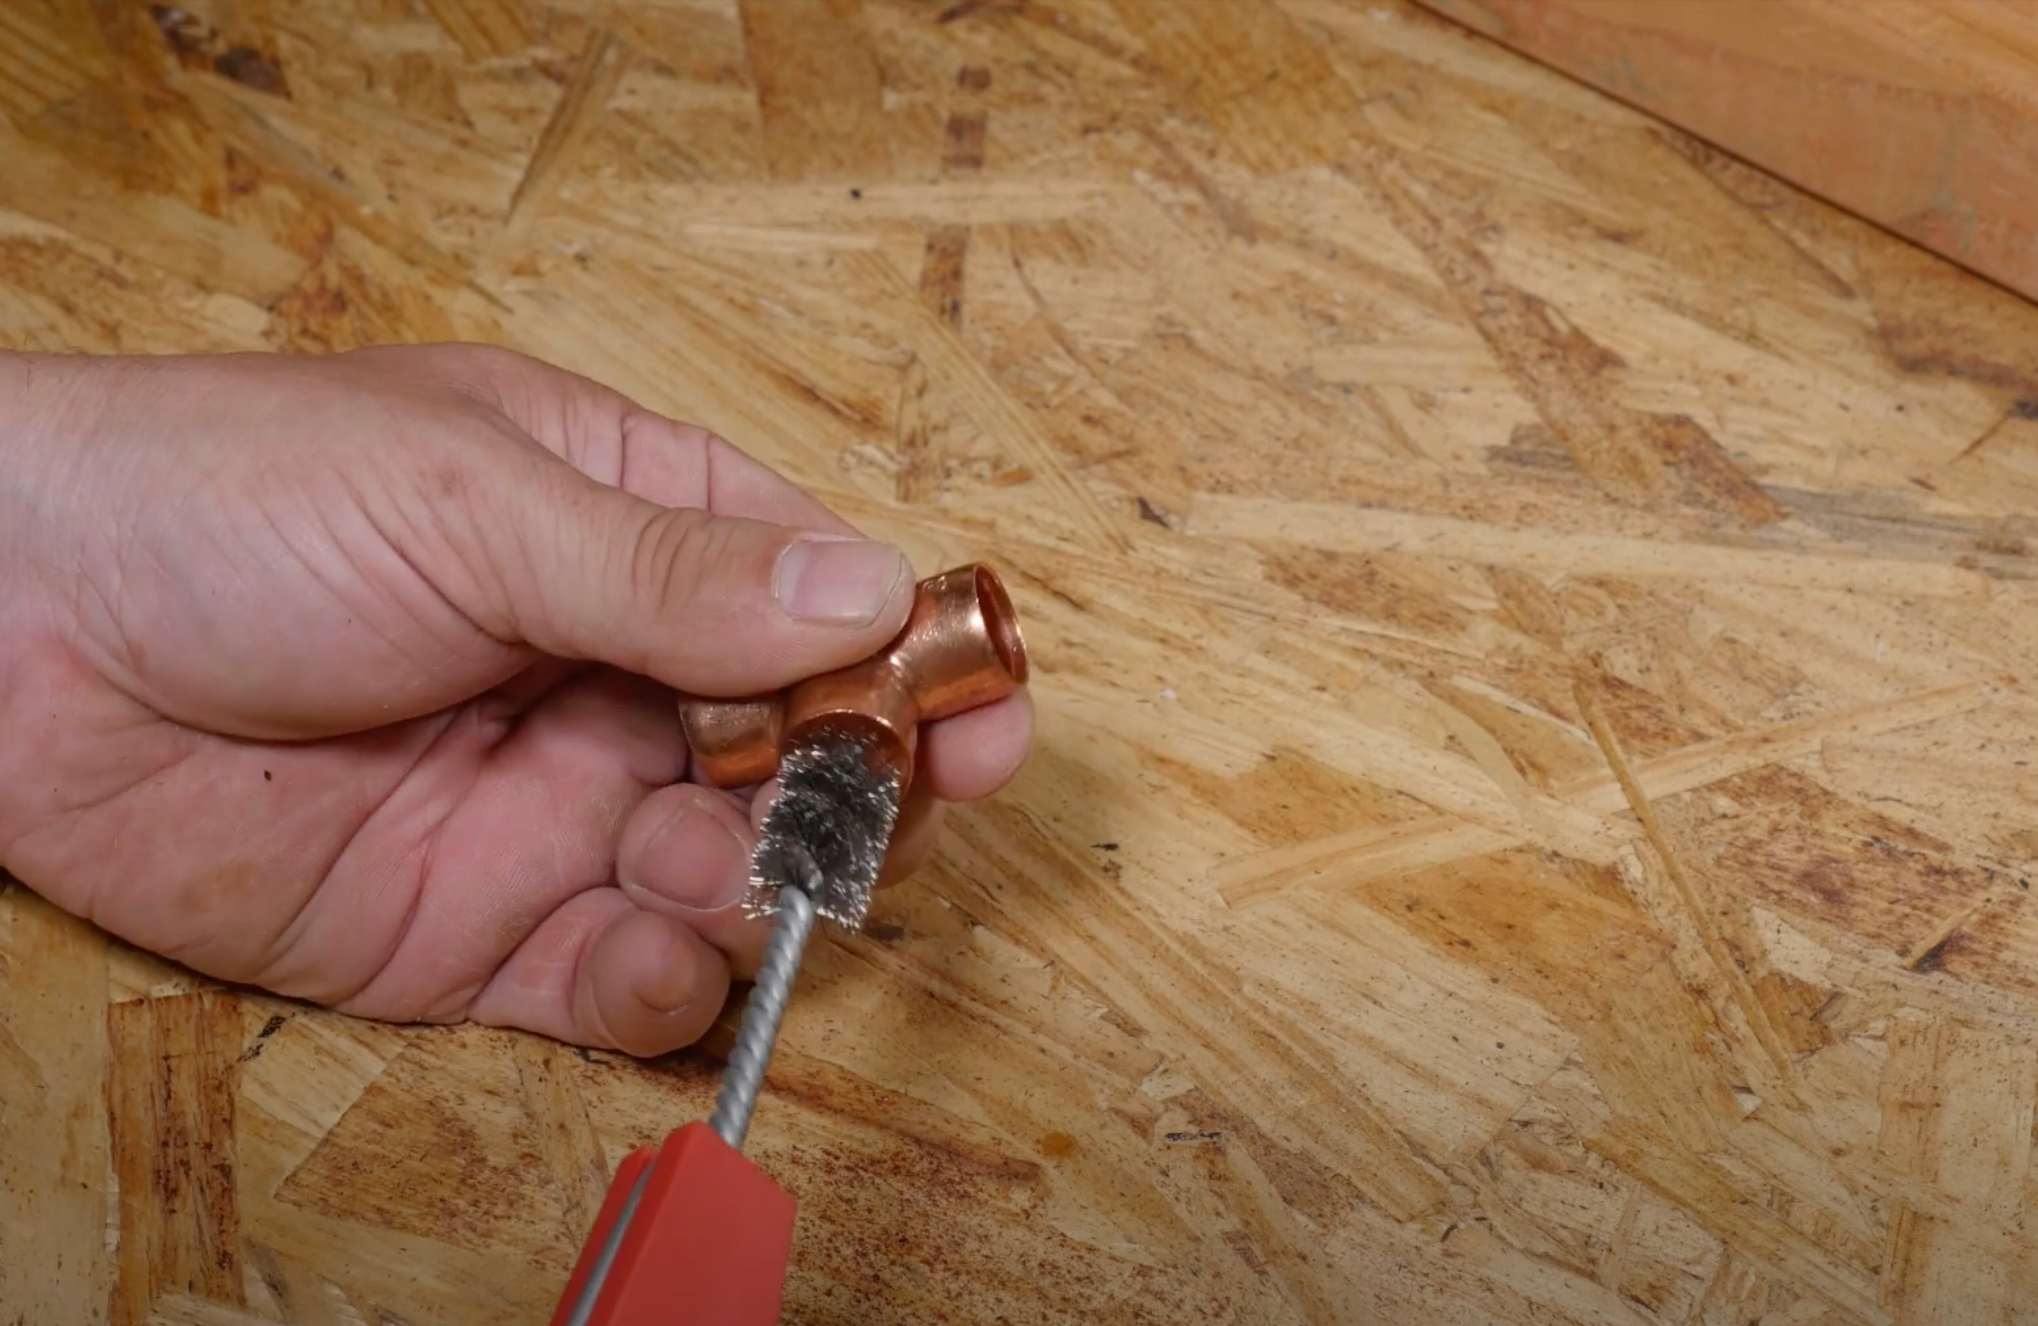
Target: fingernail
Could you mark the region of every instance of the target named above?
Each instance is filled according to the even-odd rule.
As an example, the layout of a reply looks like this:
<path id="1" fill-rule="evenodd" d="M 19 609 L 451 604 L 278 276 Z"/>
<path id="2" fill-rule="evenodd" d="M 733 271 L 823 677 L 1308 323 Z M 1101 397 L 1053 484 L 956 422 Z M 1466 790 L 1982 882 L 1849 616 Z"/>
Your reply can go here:
<path id="1" fill-rule="evenodd" d="M 644 871 L 658 879 L 657 885 L 635 880 L 636 887 L 683 911 L 713 913 L 739 901 L 748 883 L 749 852 L 746 845 L 729 826 L 707 812 L 688 809 L 675 812 L 652 834 L 643 851 Z"/>
<path id="2" fill-rule="evenodd" d="M 859 540 L 803 539 L 786 547 L 777 565 L 775 595 L 786 612 L 797 620 L 827 625 L 864 626 L 876 620 L 909 575 L 906 561 L 900 550 L 879 542 Z"/>

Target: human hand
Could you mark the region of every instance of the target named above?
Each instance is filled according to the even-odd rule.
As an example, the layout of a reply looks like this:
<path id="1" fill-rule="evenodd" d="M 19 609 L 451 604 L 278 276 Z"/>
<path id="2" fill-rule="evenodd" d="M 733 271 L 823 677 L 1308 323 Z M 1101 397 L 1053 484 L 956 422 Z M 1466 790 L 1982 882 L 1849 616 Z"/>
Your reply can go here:
<path id="1" fill-rule="evenodd" d="M 103 359 L 0 355 L 0 864 L 41 895 L 132 943 L 215 977 L 389 1021 L 478 1021 L 645 1056 L 691 1044 L 720 1012 L 730 980 L 752 974 L 764 935 L 738 904 L 768 788 L 726 794 L 689 781 L 678 696 L 756 694 L 869 656 L 903 626 L 915 576 L 896 549 L 867 541 L 791 485 L 720 439 L 654 415 L 586 379 L 503 351 L 448 346 L 376 349 L 320 358 L 245 356 Z M 1031 739 L 1026 695 L 929 726 L 886 878 L 907 874 L 931 847 L 943 803 L 988 795 L 1015 774 Z"/>

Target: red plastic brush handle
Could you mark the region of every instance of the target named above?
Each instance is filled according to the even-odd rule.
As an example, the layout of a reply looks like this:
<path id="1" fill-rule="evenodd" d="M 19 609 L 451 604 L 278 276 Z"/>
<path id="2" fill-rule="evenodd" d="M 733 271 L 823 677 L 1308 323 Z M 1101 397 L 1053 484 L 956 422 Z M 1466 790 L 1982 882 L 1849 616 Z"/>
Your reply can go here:
<path id="1" fill-rule="evenodd" d="M 550 1324 L 565 1326 L 606 1240 L 639 1177 L 650 1167 L 650 1176 L 612 1262 L 588 1326 L 777 1326 L 796 1210 L 794 1199 L 701 1121 L 676 1129 L 659 1148 L 643 1147 L 626 1158 L 617 1171 Z"/>

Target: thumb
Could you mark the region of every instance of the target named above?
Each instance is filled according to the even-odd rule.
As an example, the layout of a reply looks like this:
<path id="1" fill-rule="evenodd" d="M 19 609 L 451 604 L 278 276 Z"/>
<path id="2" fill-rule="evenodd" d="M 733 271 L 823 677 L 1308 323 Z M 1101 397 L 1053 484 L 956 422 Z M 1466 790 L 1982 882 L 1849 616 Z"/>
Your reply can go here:
<path id="1" fill-rule="evenodd" d="M 543 463 L 522 483 L 505 484 L 494 510 L 477 525 L 491 632 L 555 656 L 606 663 L 700 696 L 735 696 L 773 690 L 870 656 L 903 628 L 915 593 L 913 570 L 901 550 L 880 542 L 713 514 L 701 508 L 665 508 L 589 478 L 566 464 Z"/>

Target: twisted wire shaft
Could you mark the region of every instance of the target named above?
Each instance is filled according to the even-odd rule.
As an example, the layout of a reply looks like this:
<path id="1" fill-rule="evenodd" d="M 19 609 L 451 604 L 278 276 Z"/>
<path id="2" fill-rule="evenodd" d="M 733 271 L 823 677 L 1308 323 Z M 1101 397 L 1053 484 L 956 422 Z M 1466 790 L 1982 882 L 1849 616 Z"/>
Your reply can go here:
<path id="1" fill-rule="evenodd" d="M 710 1126 L 730 1148 L 740 1150 L 756 1106 L 785 1008 L 789 1000 L 818 912 L 815 891 L 788 884 L 778 891 L 775 922 L 726 1068 Z"/>
<path id="2" fill-rule="evenodd" d="M 809 888 L 787 885 L 778 891 L 776 919 L 728 1065 L 710 1126 L 730 1148 L 740 1150 L 758 1099 L 775 1041 L 819 909 L 812 892 L 818 891 L 818 875 L 809 866 Z M 587 1326 L 650 1177 L 649 1166 L 639 1176 L 609 1232 L 570 1315 L 567 1326 Z"/>

